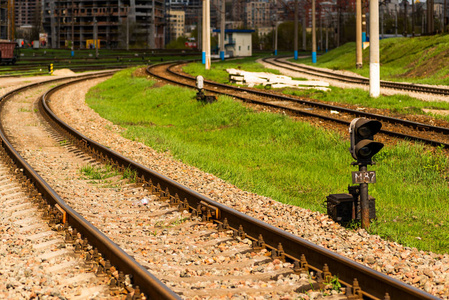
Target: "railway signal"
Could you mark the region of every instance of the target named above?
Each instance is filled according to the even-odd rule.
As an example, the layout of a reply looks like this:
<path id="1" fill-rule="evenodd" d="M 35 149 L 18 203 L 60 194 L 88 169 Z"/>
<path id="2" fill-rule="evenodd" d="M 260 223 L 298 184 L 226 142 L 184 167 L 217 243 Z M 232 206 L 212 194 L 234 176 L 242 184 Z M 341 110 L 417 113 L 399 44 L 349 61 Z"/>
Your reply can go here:
<path id="1" fill-rule="evenodd" d="M 379 142 L 374 142 L 374 135 L 378 133 L 383 125 L 379 121 L 375 120 L 371 120 L 363 118 L 355 118 L 350 124 L 349 128 L 351 145 L 350 150 L 353 158 L 357 160 L 357 164 L 364 165 L 373 164 L 372 157 L 376 154 L 382 149 L 384 145 Z"/>
<path id="2" fill-rule="evenodd" d="M 353 158 L 358 161 L 351 164 L 358 165 L 360 170 L 352 173 L 352 183 L 357 185 L 348 187 L 349 193 L 345 194 L 332 194 L 327 197 L 327 211 L 334 221 L 339 222 L 346 223 L 352 220 L 361 220 L 361 228 L 368 229 L 370 220 L 376 218 L 375 205 L 375 198 L 368 196 L 368 183 L 376 183 L 376 171 L 367 171 L 367 165 L 373 165 L 372 157 L 380 151 L 384 145 L 378 142 L 374 142 L 374 137 L 380 130 L 382 125 L 379 121 L 362 118 L 355 118 L 350 124 L 349 128 L 351 145 L 349 149 Z"/>
<path id="3" fill-rule="evenodd" d="M 216 97 L 214 96 L 206 96 L 204 92 L 203 93 L 204 84 L 204 80 L 203 76 L 199 75 L 196 78 L 196 87 L 198 90 L 198 91 L 196 95 L 196 99 L 199 101 L 205 102 L 207 103 L 211 103 L 216 101 Z"/>
<path id="4" fill-rule="evenodd" d="M 362 118 L 357 118 L 351 121 L 349 128 L 351 145 L 350 150 L 352 157 L 358 161 L 352 165 L 359 165 L 359 172 L 352 172 L 353 183 L 359 183 L 359 190 L 361 218 L 361 225 L 363 229 L 367 229 L 369 227 L 370 217 L 369 198 L 368 189 L 368 183 L 376 183 L 376 175 L 375 171 L 367 171 L 367 165 L 373 165 L 372 157 L 382 149 L 384 145 L 379 142 L 374 142 L 374 137 L 381 129 L 382 125 L 379 121 Z M 375 210 L 372 214 L 375 215 Z"/>

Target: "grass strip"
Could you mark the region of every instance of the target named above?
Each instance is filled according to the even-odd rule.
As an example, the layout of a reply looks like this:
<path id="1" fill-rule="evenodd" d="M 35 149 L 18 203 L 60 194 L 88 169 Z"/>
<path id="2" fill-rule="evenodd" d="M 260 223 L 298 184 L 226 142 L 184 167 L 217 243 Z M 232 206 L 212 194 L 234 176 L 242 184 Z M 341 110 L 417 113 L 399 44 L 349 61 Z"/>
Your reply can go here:
<path id="1" fill-rule="evenodd" d="M 438 85 L 449 85 L 449 36 L 444 34 L 439 35 L 425 36 L 410 38 L 401 37 L 384 39 L 380 40 L 379 48 L 380 58 L 380 75 L 382 80 L 398 81 L 405 82 Z M 306 58 L 298 59 L 296 62 L 310 65 L 338 70 L 348 70 L 369 78 L 369 47 L 363 50 L 363 68 L 359 69 L 356 68 L 355 43 L 351 42 L 330 51 L 318 57 L 317 63 L 312 63 L 311 58 Z"/>
<path id="2" fill-rule="evenodd" d="M 336 133 L 330 128 L 316 128 L 307 123 L 296 122 L 283 115 L 254 111 L 227 97 L 219 97 L 216 103 L 205 105 L 195 100 L 195 90 L 166 85 L 159 88 L 152 88 L 154 82 L 133 76 L 133 70 L 126 70 L 118 73 L 108 80 L 91 89 L 87 96 L 87 103 L 103 117 L 125 128 L 124 137 L 140 141 L 162 152 L 167 150 L 175 158 L 213 174 L 239 187 L 286 203 L 324 212 L 323 202 L 328 194 L 345 192 L 351 181 L 351 171 L 357 170 L 349 164 L 353 161 L 348 151 L 349 145 L 347 137 Z M 442 152 L 430 153 L 422 145 L 405 143 L 394 146 L 388 145 L 375 157 L 378 164 L 368 169 L 377 171 L 377 183 L 370 185 L 370 195 L 376 198 L 378 220 L 371 226 L 371 232 L 412 247 L 446 254 L 449 249 L 449 228 L 447 179 L 448 175 L 448 159 Z"/>
<path id="3" fill-rule="evenodd" d="M 295 89 L 289 88 L 279 89 L 279 91 L 287 95 L 295 95 L 328 102 L 336 102 L 373 108 L 382 109 L 388 109 L 394 113 L 401 114 L 429 115 L 439 119 L 449 121 L 449 115 L 434 114 L 423 111 L 425 109 L 445 111 L 449 111 L 449 102 L 441 101 L 425 101 L 414 98 L 407 95 L 401 95 L 399 94 L 388 96 L 381 95 L 375 99 L 369 96 L 369 91 L 356 88 L 350 88 L 346 89 L 330 86 L 331 91 L 327 92 L 315 89 Z M 255 72 L 269 72 L 279 74 L 279 70 L 264 69 L 262 65 L 249 58 L 248 59 L 219 62 L 213 64 L 210 70 L 204 70 L 204 66 L 200 63 L 190 63 L 182 69 L 187 73 L 196 76 L 201 74 L 207 79 L 222 83 L 229 83 L 228 73 L 225 70 L 229 68 L 239 68 L 246 71 Z M 256 87 L 263 89 L 261 85 Z M 271 89 L 267 86 L 266 89 Z"/>

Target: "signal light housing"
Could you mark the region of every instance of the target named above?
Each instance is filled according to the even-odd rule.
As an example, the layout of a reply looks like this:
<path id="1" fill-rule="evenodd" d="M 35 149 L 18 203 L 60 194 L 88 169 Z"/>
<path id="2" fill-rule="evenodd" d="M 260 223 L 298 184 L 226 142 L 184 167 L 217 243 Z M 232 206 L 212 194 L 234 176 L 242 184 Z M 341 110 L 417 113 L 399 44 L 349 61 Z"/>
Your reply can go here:
<path id="1" fill-rule="evenodd" d="M 382 126 L 381 122 L 375 120 L 371 120 L 363 118 L 357 118 L 351 121 L 349 128 L 351 146 L 350 151 L 354 159 L 356 159 L 359 164 L 365 165 L 369 164 L 373 164 L 372 157 L 376 154 L 383 148 L 384 144 L 379 142 L 374 142 L 374 135 L 378 133 Z"/>

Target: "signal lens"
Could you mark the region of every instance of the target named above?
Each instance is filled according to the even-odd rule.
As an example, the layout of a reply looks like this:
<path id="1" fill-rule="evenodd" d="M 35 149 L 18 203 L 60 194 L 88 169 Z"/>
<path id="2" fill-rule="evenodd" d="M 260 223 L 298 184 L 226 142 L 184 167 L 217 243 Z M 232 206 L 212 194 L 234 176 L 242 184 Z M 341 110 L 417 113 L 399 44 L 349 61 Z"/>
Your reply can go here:
<path id="1" fill-rule="evenodd" d="M 366 126 L 361 126 L 363 127 L 358 128 L 358 134 L 364 138 L 364 139 L 367 138 L 372 135 L 372 132 L 370 128 Z"/>
<path id="2" fill-rule="evenodd" d="M 363 147 L 359 150 L 358 154 L 362 157 L 370 157 L 371 153 L 372 153 L 372 149 L 369 147 Z"/>

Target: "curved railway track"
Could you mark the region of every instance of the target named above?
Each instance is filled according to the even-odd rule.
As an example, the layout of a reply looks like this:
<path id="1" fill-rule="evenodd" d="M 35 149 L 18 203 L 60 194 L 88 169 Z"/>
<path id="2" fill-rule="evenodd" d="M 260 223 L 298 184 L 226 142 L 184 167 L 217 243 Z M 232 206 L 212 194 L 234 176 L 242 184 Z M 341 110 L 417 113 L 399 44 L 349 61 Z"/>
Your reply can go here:
<path id="1" fill-rule="evenodd" d="M 383 122 L 383 127 L 380 132 L 388 136 L 408 140 L 416 141 L 431 145 L 445 148 L 449 148 L 449 124 L 443 121 L 441 126 L 436 126 L 429 124 L 435 120 L 432 120 L 428 123 L 423 123 L 361 110 L 320 102 L 302 97 L 287 96 L 270 92 L 260 90 L 217 83 L 205 80 L 204 90 L 211 93 L 227 95 L 241 100 L 247 102 L 291 113 L 291 114 L 319 119 L 342 125 L 349 126 L 352 119 L 359 117 L 363 117 L 371 119 L 375 119 Z M 173 83 L 195 88 L 195 80 L 192 76 L 186 75 L 177 70 L 182 63 L 168 63 L 151 66 L 147 69 L 148 74 Z"/>
<path id="2" fill-rule="evenodd" d="M 365 85 L 369 85 L 369 79 L 361 76 L 353 76 L 340 74 L 320 68 L 316 68 L 306 65 L 289 62 L 282 58 L 265 58 L 263 61 L 274 66 L 281 67 L 293 71 L 304 73 L 308 75 L 351 83 Z M 408 91 L 413 92 L 426 93 L 440 95 L 449 95 L 449 89 L 447 88 L 438 87 L 426 85 L 409 83 L 394 82 L 381 80 L 380 87 L 387 88 Z"/>
<path id="3" fill-rule="evenodd" d="M 13 139 L 15 127 L 1 123 L 2 146 L 16 164 L 15 170 L 20 170 L 19 177 L 26 181 L 29 191 L 46 210 L 52 225 L 64 230 L 67 241 L 71 243 L 88 258 L 92 268 L 109 276 L 110 287 L 120 293 L 131 294 L 137 299 L 136 286 L 149 298 L 175 299 L 181 295 L 188 298 L 195 296 L 224 295 L 228 293 L 253 293 L 279 295 L 297 295 L 313 286 L 319 288 L 335 273 L 346 288 L 346 295 L 349 299 L 353 288 L 356 295 L 369 299 L 383 299 L 387 293 L 394 299 L 436 299 L 430 295 L 286 232 L 218 203 L 131 160 L 88 138 L 61 121 L 52 111 L 51 106 L 56 101 L 52 95 L 68 84 L 62 84 L 45 94 L 38 105 L 40 111 L 55 129 L 46 129 L 62 147 L 67 148 L 64 153 L 57 153 L 55 157 L 67 156 L 71 162 L 81 158 L 98 166 L 112 165 L 120 171 L 135 173 L 136 184 L 125 183 L 118 189 L 145 198 L 137 198 L 149 202 L 131 207 L 129 201 L 112 201 L 108 196 L 105 206 L 107 213 L 100 214 L 87 208 L 100 207 L 99 200 L 93 201 L 85 194 L 82 204 L 65 195 L 63 200 L 23 157 L 31 161 L 44 159 L 52 153 L 34 158 L 37 153 L 26 153 L 21 140 Z M 1 111 L 9 106 L 12 93 L 1 99 Z M 103 199 L 107 195 L 102 191 L 97 191 L 94 199 Z M 129 236 L 129 240 L 114 239 L 124 233 Z M 129 283 L 125 278 L 132 278 L 133 287 Z M 16 150 L 12 145 L 22 146 L 21 150 Z M 39 135 L 34 133 L 31 138 L 36 139 Z M 72 179 L 68 185 L 75 185 Z M 250 280 L 252 284 L 241 283 Z M 67 163 L 66 168 L 74 168 Z M 54 164 L 61 164 L 57 159 Z"/>
<path id="4" fill-rule="evenodd" d="M 13 146 L 10 141 L 12 128 L 4 128 L 8 124 L 1 123 L 1 134 L 3 150 L 10 156 L 16 166 L 13 169 L 20 172 L 16 175 L 24 182 L 26 182 L 26 187 L 34 201 L 40 204 L 40 208 L 46 208 L 43 215 L 50 219 L 50 223 L 53 227 L 57 225 L 65 230 L 65 240 L 73 244 L 76 251 L 82 251 L 84 256 L 89 258 L 88 262 L 95 269 L 97 273 L 111 273 L 110 263 L 117 267 L 126 274 L 132 274 L 134 284 L 142 286 L 142 291 L 147 295 L 156 298 L 176 299 L 177 296 L 144 268 L 138 264 L 124 251 L 116 245 L 95 227 L 88 222 L 79 214 L 66 204 L 66 203 L 43 179 L 25 160 Z M 3 113 L 4 108 L 15 94 L 26 90 L 31 87 L 39 86 L 41 84 L 33 84 L 19 89 L 9 93 L 2 97 L 0 105 Z M 120 274 L 113 274 L 115 281 L 115 286 L 126 289 L 126 287 L 129 294 L 137 291 L 124 285 L 124 277 L 121 272 Z M 99 76 L 108 76 L 107 72 Z M 53 80 L 49 82 L 54 82 L 58 80 Z M 92 75 L 83 77 L 91 77 Z"/>
<path id="5" fill-rule="evenodd" d="M 74 72 L 80 72 L 95 71 L 117 69 L 123 69 L 131 67 L 133 65 L 142 65 L 142 62 L 138 62 L 133 64 L 125 64 L 127 63 L 116 65 L 88 65 L 82 66 L 60 65 L 54 65 L 54 71 L 61 69 L 69 69 Z M 16 68 L 9 73 L 5 71 L 1 73 L 0 78 L 17 77 L 30 76 L 49 75 L 49 72 L 47 70 L 47 65 L 42 65 L 35 67 L 30 67 Z"/>

